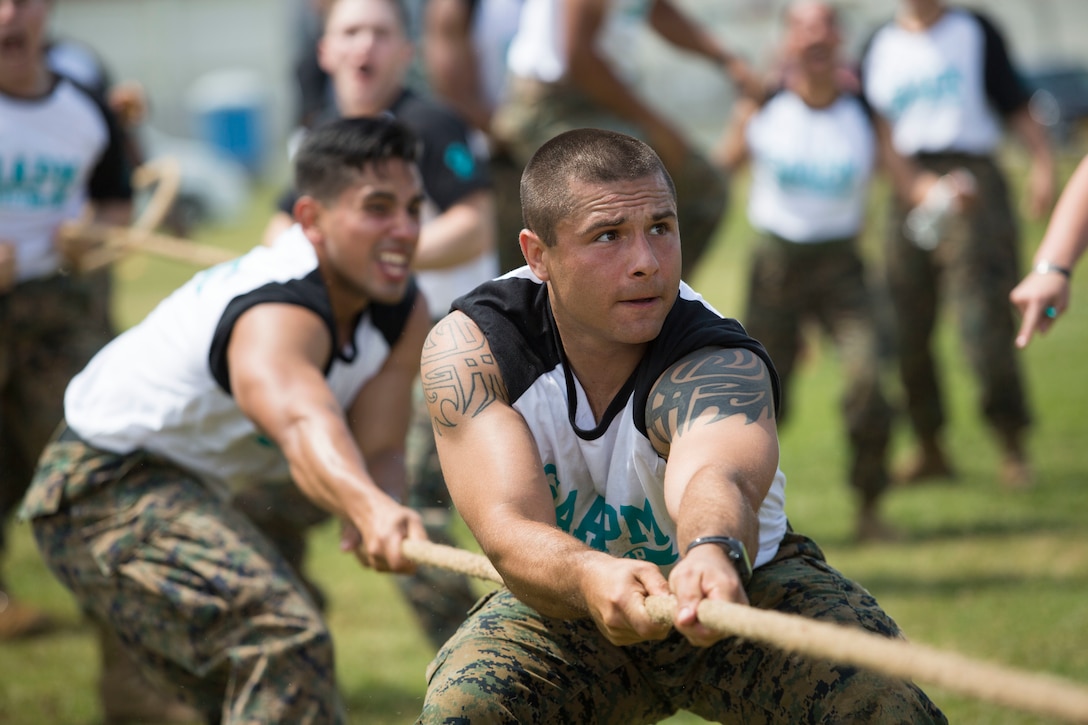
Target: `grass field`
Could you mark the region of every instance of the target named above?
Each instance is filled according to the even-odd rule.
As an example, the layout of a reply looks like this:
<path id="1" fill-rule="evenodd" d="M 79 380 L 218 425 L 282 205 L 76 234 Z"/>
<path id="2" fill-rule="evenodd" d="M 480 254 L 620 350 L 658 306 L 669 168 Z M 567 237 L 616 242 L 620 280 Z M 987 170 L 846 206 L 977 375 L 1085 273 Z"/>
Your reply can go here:
<path id="1" fill-rule="evenodd" d="M 975 388 L 947 323 L 940 329 L 939 346 L 951 411 L 947 439 L 960 475 L 955 482 L 893 490 L 886 504 L 890 520 L 906 534 L 900 542 L 858 547 L 850 542 L 853 508 L 843 478 L 842 429 L 837 407 L 840 386 L 833 351 L 817 341 L 795 384 L 794 416 L 782 434 L 782 467 L 789 479 L 788 511 L 794 527 L 821 542 L 832 564 L 869 588 L 914 641 L 1029 670 L 1050 672 L 1088 684 L 1088 392 L 1088 274 L 1076 278 L 1073 308 L 1049 336 L 1035 342 L 1022 356 L 1037 419 L 1030 445 L 1039 483 L 1029 491 L 1008 492 L 997 483 L 997 452 L 976 411 Z M 331 595 L 329 622 L 336 638 L 340 683 L 355 723 L 410 723 L 417 714 L 424 689 L 424 671 L 431 653 L 388 577 L 359 569 L 353 558 L 338 553 L 332 528 L 316 531 L 310 569 Z M 14 549 L 6 566 L 15 593 L 53 612 L 68 625 L 63 631 L 38 640 L 5 644 L 0 650 L 0 722 L 72 725 L 97 722 L 100 716 L 93 688 L 99 667 L 93 639 L 67 593 L 43 570 L 25 526 L 13 526 Z M 749 239 L 739 187 L 729 223 L 693 283 L 726 314 L 738 315 Z M 135 257 L 119 266 L 118 321 L 130 325 L 194 271 L 180 265 Z M 955 724 L 1022 725 L 1052 721 L 926 688 Z M 202 241 L 243 249 L 257 239 L 270 194 L 262 191 L 255 199 L 253 215 L 236 226 L 204 232 Z M 1041 235 L 1041 224 L 1028 224 L 1023 235 L 1025 263 Z M 875 259 L 880 205 L 876 200 L 866 251 Z M 894 439 L 896 459 L 907 453 L 909 438 L 901 424 Z M 1012 154 L 1007 165 L 1014 179 L 1023 173 L 1023 160 Z M 680 714 L 669 723 L 702 722 Z"/>

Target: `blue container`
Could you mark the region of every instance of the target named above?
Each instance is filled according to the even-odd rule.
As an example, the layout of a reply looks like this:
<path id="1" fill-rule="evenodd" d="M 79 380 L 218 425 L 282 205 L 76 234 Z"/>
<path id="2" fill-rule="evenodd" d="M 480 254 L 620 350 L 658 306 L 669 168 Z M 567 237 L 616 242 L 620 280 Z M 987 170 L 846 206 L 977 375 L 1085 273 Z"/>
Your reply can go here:
<path id="1" fill-rule="evenodd" d="M 267 132 L 266 125 L 267 107 L 266 94 L 260 79 L 256 73 L 244 70 L 229 69 L 212 72 L 196 80 L 189 94 L 189 106 L 195 122 L 197 138 L 212 146 L 243 165 L 253 175 L 260 173 L 265 162 L 267 147 Z"/>

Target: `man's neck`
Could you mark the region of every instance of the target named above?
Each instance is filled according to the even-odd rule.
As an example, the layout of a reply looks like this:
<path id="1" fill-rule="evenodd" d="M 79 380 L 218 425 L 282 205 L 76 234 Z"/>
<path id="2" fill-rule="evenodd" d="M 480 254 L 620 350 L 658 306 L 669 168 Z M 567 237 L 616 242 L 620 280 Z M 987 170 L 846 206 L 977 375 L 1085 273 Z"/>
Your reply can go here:
<path id="1" fill-rule="evenodd" d="M 637 367 L 645 352 L 645 346 L 633 346 L 608 352 L 579 350 L 572 355 L 571 347 L 564 342 L 564 351 L 567 363 L 586 395 L 595 421 L 599 423 L 602 419 L 605 412 Z"/>
<path id="2" fill-rule="evenodd" d="M 360 118 L 377 116 L 388 111 L 404 92 L 405 88 L 399 86 L 390 94 L 384 98 L 372 101 L 341 96 L 337 101 L 337 109 L 342 118 Z"/>
<path id="3" fill-rule="evenodd" d="M 53 82 L 53 75 L 43 63 L 29 64 L 25 69 L 0 75 L 0 93 L 13 97 L 22 98 L 37 98 L 47 94 Z"/>
<path id="4" fill-rule="evenodd" d="M 905 2 L 901 4 L 897 17 L 898 23 L 907 30 L 917 32 L 927 30 L 937 23 L 946 11 L 944 3 L 939 0 L 914 0 L 910 2 Z"/>
<path id="5" fill-rule="evenodd" d="M 807 74 L 801 73 L 791 80 L 789 88 L 800 97 L 805 104 L 811 108 L 820 109 L 825 108 L 833 104 L 839 95 L 840 91 L 833 73 L 829 75 L 821 74 Z"/>

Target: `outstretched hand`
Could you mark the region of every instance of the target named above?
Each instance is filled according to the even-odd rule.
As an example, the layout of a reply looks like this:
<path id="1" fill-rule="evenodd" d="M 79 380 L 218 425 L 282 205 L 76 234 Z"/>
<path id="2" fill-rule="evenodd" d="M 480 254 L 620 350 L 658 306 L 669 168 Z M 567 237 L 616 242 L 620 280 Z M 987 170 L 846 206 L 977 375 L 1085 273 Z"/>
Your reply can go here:
<path id="1" fill-rule="evenodd" d="M 1069 305 L 1069 280 L 1060 274 L 1042 274 L 1030 273 L 1010 292 L 1010 300 L 1018 309 L 1022 317 L 1021 325 L 1015 340 L 1016 346 L 1021 349 L 1026 348 L 1035 333 L 1045 334 L 1054 324 Z"/>

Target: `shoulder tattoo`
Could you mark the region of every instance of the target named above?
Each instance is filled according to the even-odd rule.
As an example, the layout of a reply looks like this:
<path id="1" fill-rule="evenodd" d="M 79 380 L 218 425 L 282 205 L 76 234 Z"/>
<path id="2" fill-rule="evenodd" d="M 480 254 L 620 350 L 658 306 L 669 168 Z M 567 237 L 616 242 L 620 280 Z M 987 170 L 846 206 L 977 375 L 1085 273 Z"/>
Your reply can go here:
<path id="1" fill-rule="evenodd" d="M 448 316 L 434 326 L 425 343 L 421 360 L 421 380 L 424 397 L 429 409 L 435 434 L 441 436 L 444 430 L 454 427 L 463 419 L 475 417 L 494 402 L 507 400 L 508 396 L 498 366 L 480 329 L 467 316 L 455 314 Z"/>
<path id="2" fill-rule="evenodd" d="M 710 411 L 713 416 L 703 422 L 710 423 L 735 415 L 744 415 L 749 425 L 766 416 L 774 418 L 773 395 L 769 373 L 761 358 L 747 349 L 732 349 L 706 349 L 690 354 L 669 368 L 654 385 L 647 400 L 646 415 L 648 433 L 655 442 L 668 446 L 674 437 L 690 428 L 696 420 Z"/>

